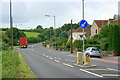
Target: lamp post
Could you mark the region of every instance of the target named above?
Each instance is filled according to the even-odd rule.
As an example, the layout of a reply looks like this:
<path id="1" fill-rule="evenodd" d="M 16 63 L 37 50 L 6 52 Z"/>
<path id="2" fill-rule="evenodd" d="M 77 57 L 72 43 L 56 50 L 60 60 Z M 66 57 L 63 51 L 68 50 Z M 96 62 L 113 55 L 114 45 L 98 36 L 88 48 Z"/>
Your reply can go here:
<path id="1" fill-rule="evenodd" d="M 52 15 L 44 15 L 48 17 L 53 17 L 54 19 L 54 28 L 55 30 L 56 26 L 56 17 Z M 55 42 L 55 49 L 57 47 L 56 40 Z M 54 30 L 54 32 L 56 38 L 56 31 Z"/>
<path id="2" fill-rule="evenodd" d="M 82 0 L 82 4 L 83 16 L 83 21 L 84 19 L 84 0 Z M 84 28 L 82 29 L 83 31 L 83 54 L 84 52 Z"/>

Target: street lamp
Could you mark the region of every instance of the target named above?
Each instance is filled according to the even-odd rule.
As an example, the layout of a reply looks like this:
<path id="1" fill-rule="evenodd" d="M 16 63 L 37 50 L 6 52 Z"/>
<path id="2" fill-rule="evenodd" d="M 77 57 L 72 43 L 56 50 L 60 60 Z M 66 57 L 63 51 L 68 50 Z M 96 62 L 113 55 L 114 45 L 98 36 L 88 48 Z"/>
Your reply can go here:
<path id="1" fill-rule="evenodd" d="M 54 19 L 54 29 L 57 28 L 56 27 L 56 21 L 55 16 L 51 15 L 44 15 L 47 17 L 53 17 Z M 56 32 L 55 29 L 54 32 L 56 38 Z M 55 49 L 56 47 L 56 40 L 55 42 Z"/>

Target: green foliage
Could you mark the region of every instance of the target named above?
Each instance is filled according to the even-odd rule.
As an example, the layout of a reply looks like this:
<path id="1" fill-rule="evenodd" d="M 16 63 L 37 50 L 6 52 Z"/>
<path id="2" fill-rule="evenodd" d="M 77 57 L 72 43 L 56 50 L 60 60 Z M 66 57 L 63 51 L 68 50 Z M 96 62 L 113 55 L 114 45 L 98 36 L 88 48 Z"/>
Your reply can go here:
<path id="1" fill-rule="evenodd" d="M 35 28 L 38 29 L 43 29 L 41 25 L 39 25 Z"/>
<path id="2" fill-rule="evenodd" d="M 71 43 L 71 40 L 68 40 L 66 44 L 67 47 L 70 47 Z"/>
<path id="3" fill-rule="evenodd" d="M 29 37 L 28 39 L 28 43 L 37 43 L 41 42 L 41 38 L 37 37 Z"/>
<path id="4" fill-rule="evenodd" d="M 33 32 L 24 32 L 27 38 L 32 37 L 39 37 L 37 36 L 41 33 Z"/>
<path id="5" fill-rule="evenodd" d="M 14 39 L 13 43 L 15 47 L 16 46 L 18 45 L 18 40 L 19 42 L 20 37 L 26 37 L 26 35 L 22 32 L 17 29 L 18 28 L 13 28 L 13 41 Z M 6 32 L 6 34 L 9 38 L 10 39 L 11 35 L 10 37 L 11 32 L 10 34 L 10 30 L 9 28 Z"/>
<path id="6" fill-rule="evenodd" d="M 7 50 L 9 51 L 2 51 L 2 77 L 5 78 L 16 78 L 18 74 L 19 68 L 18 67 L 20 62 L 18 56 L 18 55 L 15 51 L 11 50 Z"/>
<path id="7" fill-rule="evenodd" d="M 9 49 L 9 45 L 2 41 L 0 44 L 0 52 L 1 50 L 5 50 Z"/>
<path id="8" fill-rule="evenodd" d="M 67 35 L 69 34 L 65 31 L 63 32 L 59 35 L 59 38 L 68 38 L 69 35 Z"/>
<path id="9" fill-rule="evenodd" d="M 117 56 L 120 55 L 120 40 L 119 42 L 120 38 L 120 27 L 118 25 L 114 24 L 110 24 L 109 27 L 109 31 L 108 35 L 109 33 L 108 38 L 108 45 L 109 43 L 108 47 L 109 49 L 115 51 L 115 52 Z"/>
<path id="10" fill-rule="evenodd" d="M 58 38 L 56 42 L 58 47 L 65 47 L 65 45 L 67 41 L 67 39 L 65 38 L 58 39 L 60 38 Z"/>
<path id="11" fill-rule="evenodd" d="M 83 41 L 81 40 L 75 40 L 74 43 L 74 48 L 78 48 L 77 49 L 82 51 L 83 45 Z"/>
<path id="12" fill-rule="evenodd" d="M 41 41 L 44 41 L 45 39 L 45 35 L 42 33 L 41 33 L 37 36 L 41 38 Z"/>
<path id="13" fill-rule="evenodd" d="M 120 55 L 120 45 L 119 47 L 120 41 L 120 26 L 119 26 L 115 24 L 110 24 L 108 25 L 107 25 L 101 28 L 101 30 L 99 34 L 94 36 L 95 37 L 91 39 L 93 39 L 93 41 L 89 40 L 87 41 L 90 41 L 90 45 L 92 43 L 93 44 L 97 44 L 98 48 L 99 46 L 98 46 L 100 42 L 100 48 L 102 50 L 110 50 L 115 51 L 116 55 Z"/>

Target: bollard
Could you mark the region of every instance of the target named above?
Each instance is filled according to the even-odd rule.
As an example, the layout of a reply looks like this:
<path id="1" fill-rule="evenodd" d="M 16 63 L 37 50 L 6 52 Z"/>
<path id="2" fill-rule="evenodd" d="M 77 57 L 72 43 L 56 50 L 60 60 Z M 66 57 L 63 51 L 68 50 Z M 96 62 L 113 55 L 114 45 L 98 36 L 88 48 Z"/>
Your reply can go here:
<path id="1" fill-rule="evenodd" d="M 84 55 L 84 64 L 85 66 L 89 66 L 90 64 L 90 54 L 87 52 L 85 52 Z"/>
<path id="2" fill-rule="evenodd" d="M 83 53 L 81 52 L 77 52 L 77 64 L 82 64 L 83 62 Z"/>

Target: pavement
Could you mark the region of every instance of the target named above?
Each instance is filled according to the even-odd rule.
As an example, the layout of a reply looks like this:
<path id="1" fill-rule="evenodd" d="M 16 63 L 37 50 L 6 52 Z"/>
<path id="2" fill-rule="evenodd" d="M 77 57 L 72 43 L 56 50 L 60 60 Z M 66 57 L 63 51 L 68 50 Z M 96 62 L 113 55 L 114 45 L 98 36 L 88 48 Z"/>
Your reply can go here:
<path id="1" fill-rule="evenodd" d="M 41 78 L 118 78 L 120 77 L 119 72 L 120 74 L 120 68 L 119 70 L 120 65 L 118 64 L 120 64 L 117 57 L 110 57 L 94 58 L 96 57 L 91 58 L 91 65 L 97 65 L 94 67 L 80 67 L 79 65 L 75 65 L 76 63 L 76 54 L 71 54 L 68 52 L 63 52 L 50 49 L 43 47 L 40 42 L 40 44 L 37 44 L 31 45 L 27 48 L 17 48 L 23 56 L 27 64 L 34 74 Z"/>

